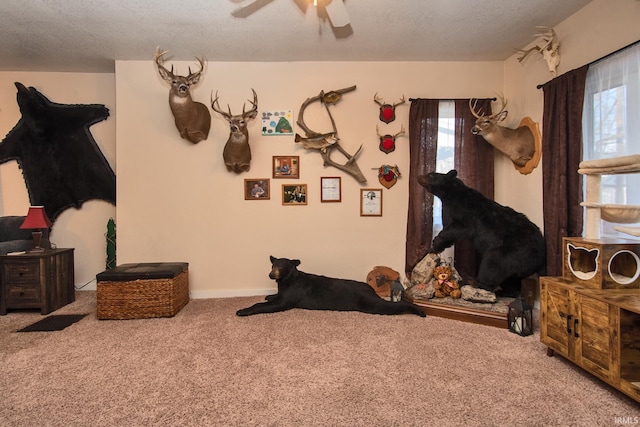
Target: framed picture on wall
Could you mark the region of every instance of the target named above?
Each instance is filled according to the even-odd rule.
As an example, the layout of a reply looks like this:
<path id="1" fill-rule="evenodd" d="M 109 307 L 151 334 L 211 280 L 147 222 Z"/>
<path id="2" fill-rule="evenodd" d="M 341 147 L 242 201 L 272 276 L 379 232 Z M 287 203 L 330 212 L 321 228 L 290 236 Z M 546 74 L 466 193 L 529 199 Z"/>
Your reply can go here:
<path id="1" fill-rule="evenodd" d="M 341 202 L 341 177 L 321 177 L 321 202 Z"/>
<path id="2" fill-rule="evenodd" d="M 245 200 L 270 200 L 270 179 L 244 179 L 244 196 Z"/>
<path id="3" fill-rule="evenodd" d="M 360 216 L 382 216 L 382 189 L 360 189 Z"/>
<path id="4" fill-rule="evenodd" d="M 290 206 L 295 205 L 307 205 L 308 194 L 307 193 L 307 184 L 282 184 L 282 204 Z"/>
<path id="5" fill-rule="evenodd" d="M 295 179 L 299 178 L 299 156 L 273 156 L 273 178 L 277 179 L 280 178 L 286 178 Z"/>

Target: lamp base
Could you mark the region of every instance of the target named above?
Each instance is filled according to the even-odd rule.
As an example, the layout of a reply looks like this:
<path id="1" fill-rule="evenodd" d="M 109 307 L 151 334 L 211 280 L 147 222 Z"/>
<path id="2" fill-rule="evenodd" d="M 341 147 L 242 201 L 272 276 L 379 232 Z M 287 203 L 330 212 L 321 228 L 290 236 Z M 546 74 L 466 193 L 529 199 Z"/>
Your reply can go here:
<path id="1" fill-rule="evenodd" d="M 33 248 L 26 251 L 28 253 L 33 253 L 44 252 L 46 249 L 40 246 L 43 234 L 42 231 L 33 231 L 32 233 L 32 237 L 34 242 L 34 246 Z"/>

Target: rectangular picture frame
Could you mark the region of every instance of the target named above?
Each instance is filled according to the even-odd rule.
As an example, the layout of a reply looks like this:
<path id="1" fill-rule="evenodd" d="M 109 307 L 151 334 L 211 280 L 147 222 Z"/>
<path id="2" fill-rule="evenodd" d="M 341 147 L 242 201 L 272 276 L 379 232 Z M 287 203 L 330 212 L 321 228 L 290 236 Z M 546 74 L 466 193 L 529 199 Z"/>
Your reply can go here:
<path id="1" fill-rule="evenodd" d="M 321 177 L 321 202 L 325 203 L 329 203 L 334 202 L 334 203 L 341 202 L 341 177 Z"/>
<path id="2" fill-rule="evenodd" d="M 282 184 L 282 205 L 287 206 L 302 206 L 307 205 L 308 199 L 307 184 Z"/>
<path id="3" fill-rule="evenodd" d="M 244 179 L 244 200 L 270 200 L 270 179 L 266 178 L 258 178 L 256 179 Z"/>
<path id="4" fill-rule="evenodd" d="M 366 188 L 364 189 L 360 189 L 360 216 L 367 217 L 382 217 L 383 199 L 383 194 L 381 188 Z"/>
<path id="5" fill-rule="evenodd" d="M 273 156 L 272 167 L 272 177 L 275 179 L 299 179 L 300 169 L 299 156 Z"/>

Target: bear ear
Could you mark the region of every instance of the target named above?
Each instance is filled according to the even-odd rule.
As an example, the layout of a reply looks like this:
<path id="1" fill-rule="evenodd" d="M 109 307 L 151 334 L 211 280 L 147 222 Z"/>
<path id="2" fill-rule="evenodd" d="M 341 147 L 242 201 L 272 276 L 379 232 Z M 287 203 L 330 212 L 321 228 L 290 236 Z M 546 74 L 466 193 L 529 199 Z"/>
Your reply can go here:
<path id="1" fill-rule="evenodd" d="M 272 264 L 275 262 L 276 258 L 272 256 L 270 256 L 270 260 Z"/>
<path id="2" fill-rule="evenodd" d="M 301 263 L 301 261 L 297 259 L 293 259 L 292 261 L 291 259 L 291 263 L 296 267 L 300 265 Z"/>
<path id="3" fill-rule="evenodd" d="M 453 178 L 457 177 L 457 170 L 453 169 L 446 174 L 448 178 Z"/>

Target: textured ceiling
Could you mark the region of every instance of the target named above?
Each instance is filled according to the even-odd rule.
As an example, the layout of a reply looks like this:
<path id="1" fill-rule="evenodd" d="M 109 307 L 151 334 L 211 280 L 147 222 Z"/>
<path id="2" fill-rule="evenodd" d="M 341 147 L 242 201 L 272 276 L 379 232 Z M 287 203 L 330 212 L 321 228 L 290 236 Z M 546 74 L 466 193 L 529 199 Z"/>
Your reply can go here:
<path id="1" fill-rule="evenodd" d="M 348 27 L 333 29 L 322 7 L 314 8 L 310 0 L 1 0 L 0 5 L 0 71 L 33 71 L 113 72 L 115 60 L 151 60 L 156 46 L 169 50 L 172 60 L 191 60 L 203 54 L 209 61 L 479 61 L 504 60 L 513 54 L 513 49 L 523 47 L 535 40 L 535 26 L 554 26 L 586 5 L 590 0 L 343 0 L 352 22 Z"/>

